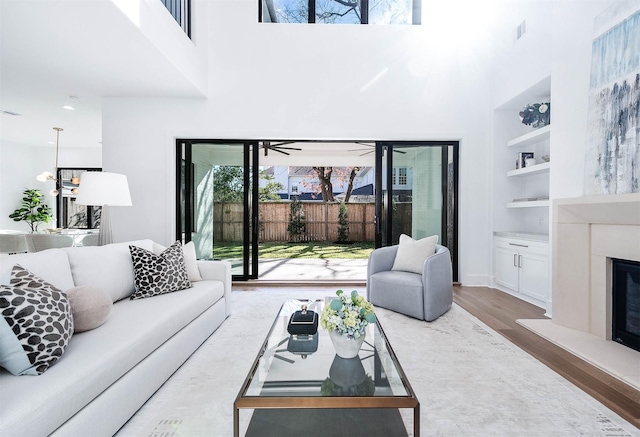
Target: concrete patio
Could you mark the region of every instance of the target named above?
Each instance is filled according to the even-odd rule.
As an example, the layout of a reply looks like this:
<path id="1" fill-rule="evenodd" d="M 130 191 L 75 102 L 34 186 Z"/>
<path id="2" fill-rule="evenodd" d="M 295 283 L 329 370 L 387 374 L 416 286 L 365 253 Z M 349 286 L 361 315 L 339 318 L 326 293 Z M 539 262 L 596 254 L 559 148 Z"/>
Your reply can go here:
<path id="1" fill-rule="evenodd" d="M 367 265 L 368 259 L 312 259 L 294 258 L 292 259 L 265 259 L 259 261 L 259 281 L 291 281 L 298 282 L 321 281 L 350 281 L 364 282 L 366 278 Z"/>

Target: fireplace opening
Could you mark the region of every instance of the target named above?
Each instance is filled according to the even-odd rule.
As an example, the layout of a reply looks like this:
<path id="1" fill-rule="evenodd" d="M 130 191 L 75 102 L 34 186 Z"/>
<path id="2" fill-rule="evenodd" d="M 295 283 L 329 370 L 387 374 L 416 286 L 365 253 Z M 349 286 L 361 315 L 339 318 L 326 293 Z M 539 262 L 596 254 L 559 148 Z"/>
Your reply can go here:
<path id="1" fill-rule="evenodd" d="M 613 321 L 612 340 L 629 347 L 640 352 L 640 262 L 616 259 L 612 259 L 612 315 Z"/>

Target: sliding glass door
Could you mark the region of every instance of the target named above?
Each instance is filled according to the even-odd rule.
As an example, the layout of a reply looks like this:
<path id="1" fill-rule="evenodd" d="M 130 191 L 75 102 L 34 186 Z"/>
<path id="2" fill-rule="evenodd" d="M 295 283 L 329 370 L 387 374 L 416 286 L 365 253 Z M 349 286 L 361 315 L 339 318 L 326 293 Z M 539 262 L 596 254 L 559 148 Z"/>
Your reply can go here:
<path id="1" fill-rule="evenodd" d="M 457 280 L 457 182 L 458 142 L 429 142 L 381 142 L 376 144 L 376 247 L 388 246 L 398 243 L 400 235 L 404 233 L 416 239 L 432 235 L 439 235 L 439 243 L 449 248 L 453 258 L 454 280 Z"/>
<path id="2" fill-rule="evenodd" d="M 184 140 L 177 140 L 178 161 L 177 212 L 177 238 L 183 242 L 194 241 L 198 259 L 223 259 L 231 262 L 233 279 L 248 279 L 257 277 L 257 188 L 253 186 L 257 178 L 257 144 L 252 142 L 227 142 Z"/>

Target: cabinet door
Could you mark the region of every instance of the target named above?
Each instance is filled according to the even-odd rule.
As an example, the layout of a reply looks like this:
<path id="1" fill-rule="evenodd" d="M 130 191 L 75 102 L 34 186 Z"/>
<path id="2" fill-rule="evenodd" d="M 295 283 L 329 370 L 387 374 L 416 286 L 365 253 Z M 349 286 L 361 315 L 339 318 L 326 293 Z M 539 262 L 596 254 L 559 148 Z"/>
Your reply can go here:
<path id="1" fill-rule="evenodd" d="M 548 300 L 549 286 L 549 271 L 548 256 L 524 252 L 520 252 L 520 292 L 524 294 L 544 302 Z"/>
<path id="2" fill-rule="evenodd" d="M 514 291 L 518 291 L 518 277 L 519 273 L 517 265 L 518 260 L 517 259 L 518 255 L 515 251 L 496 246 L 495 253 L 495 281 L 496 283 Z"/>

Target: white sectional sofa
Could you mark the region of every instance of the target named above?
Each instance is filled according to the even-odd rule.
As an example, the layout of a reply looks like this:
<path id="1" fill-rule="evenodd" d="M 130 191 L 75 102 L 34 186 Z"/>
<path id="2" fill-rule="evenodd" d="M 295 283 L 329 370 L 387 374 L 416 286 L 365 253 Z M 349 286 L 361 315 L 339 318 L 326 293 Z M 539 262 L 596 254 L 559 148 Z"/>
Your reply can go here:
<path id="1" fill-rule="evenodd" d="M 107 289 L 115 301 L 104 324 L 95 329 L 74 334 L 61 358 L 40 376 L 15 376 L 0 368 L 0 436 L 111 436 L 120 428 L 223 322 L 230 313 L 231 268 L 229 263 L 218 261 L 196 261 L 203 281 L 193 282 L 193 288 L 137 300 L 128 299 L 134 288 L 133 270 L 128 244 L 152 251 L 155 245 L 150 239 L 104 246 L 55 249 L 21 255 L 5 255 L 0 257 L 0 283 L 7 284 L 12 267 L 17 263 L 63 291 L 77 286 L 91 285 Z"/>

